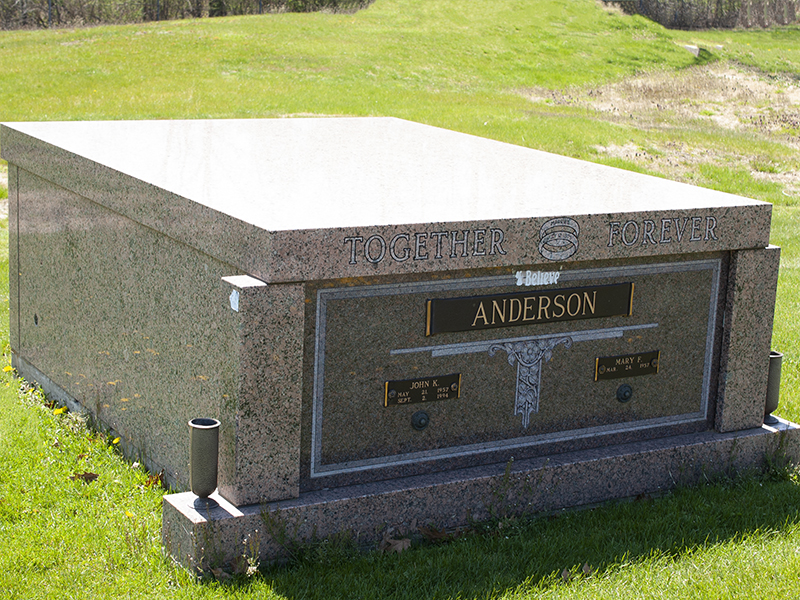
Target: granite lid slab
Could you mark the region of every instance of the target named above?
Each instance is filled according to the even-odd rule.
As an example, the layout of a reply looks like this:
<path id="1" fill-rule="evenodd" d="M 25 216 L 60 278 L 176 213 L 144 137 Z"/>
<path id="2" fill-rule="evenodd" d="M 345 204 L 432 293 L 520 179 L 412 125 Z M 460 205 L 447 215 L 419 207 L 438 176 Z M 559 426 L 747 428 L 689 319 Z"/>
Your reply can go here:
<path id="1" fill-rule="evenodd" d="M 763 247 L 769 243 L 770 204 L 394 118 L 310 118 L 306 119 L 12 123 L 2 126 L 2 156 L 5 160 L 230 263 L 263 280 L 271 282 L 405 272 L 415 272 Z"/>

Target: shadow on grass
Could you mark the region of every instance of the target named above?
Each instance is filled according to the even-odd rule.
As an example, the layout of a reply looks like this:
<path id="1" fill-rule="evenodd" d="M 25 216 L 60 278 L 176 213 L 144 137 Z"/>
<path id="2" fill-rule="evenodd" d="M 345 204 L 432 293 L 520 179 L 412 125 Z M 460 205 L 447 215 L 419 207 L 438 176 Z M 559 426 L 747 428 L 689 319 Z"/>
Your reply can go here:
<path id="1" fill-rule="evenodd" d="M 261 572 L 275 593 L 287 598 L 415 598 L 492 597 L 516 590 L 521 584 L 549 587 L 560 581 L 559 573 L 565 568 L 575 572 L 587 563 L 602 572 L 657 556 L 678 557 L 715 544 L 738 540 L 755 532 L 787 531 L 800 521 L 800 486 L 795 481 L 761 476 L 731 480 L 693 488 L 680 488 L 661 498 L 640 498 L 634 501 L 614 503 L 591 509 L 486 525 L 486 530 L 440 545 L 420 543 L 399 555 L 378 553 L 356 554 L 345 548 L 335 548 L 289 566 L 268 566 Z"/>

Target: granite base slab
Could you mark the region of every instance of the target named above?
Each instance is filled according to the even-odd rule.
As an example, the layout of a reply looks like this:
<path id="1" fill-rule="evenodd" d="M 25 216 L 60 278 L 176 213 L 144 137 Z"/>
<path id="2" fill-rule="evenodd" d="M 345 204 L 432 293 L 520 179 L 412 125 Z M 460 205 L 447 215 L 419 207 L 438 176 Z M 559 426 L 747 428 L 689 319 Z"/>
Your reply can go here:
<path id="1" fill-rule="evenodd" d="M 726 433 L 710 431 L 664 438 L 497 464 L 310 492 L 292 500 L 236 507 L 215 492 L 216 509 L 195 508 L 196 496 L 189 492 L 164 496 L 162 534 L 164 546 L 174 558 L 194 572 L 227 564 L 237 557 L 258 555 L 262 562 L 284 558 L 284 550 L 270 535 L 261 515 L 271 513 L 273 523 L 282 523 L 295 541 L 321 538 L 349 530 L 362 544 L 376 543 L 387 526 L 409 531 L 413 522 L 449 529 L 489 518 L 493 508 L 516 514 L 544 512 L 667 491 L 679 485 L 693 485 L 714 476 L 764 468 L 768 456 L 782 455 L 796 463 L 800 457 L 800 426 L 781 419 L 777 425 Z"/>

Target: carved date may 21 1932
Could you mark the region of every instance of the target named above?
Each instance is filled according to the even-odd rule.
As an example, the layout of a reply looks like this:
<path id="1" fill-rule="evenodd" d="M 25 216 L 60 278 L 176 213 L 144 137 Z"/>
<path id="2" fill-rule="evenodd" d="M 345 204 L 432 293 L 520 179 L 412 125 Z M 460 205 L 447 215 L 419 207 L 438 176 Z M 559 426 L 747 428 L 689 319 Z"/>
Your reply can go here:
<path id="1" fill-rule="evenodd" d="M 409 380 L 386 381 L 384 385 L 385 394 L 384 399 L 384 406 L 389 406 L 420 403 L 438 400 L 456 399 L 460 397 L 461 385 L 461 373 Z"/>

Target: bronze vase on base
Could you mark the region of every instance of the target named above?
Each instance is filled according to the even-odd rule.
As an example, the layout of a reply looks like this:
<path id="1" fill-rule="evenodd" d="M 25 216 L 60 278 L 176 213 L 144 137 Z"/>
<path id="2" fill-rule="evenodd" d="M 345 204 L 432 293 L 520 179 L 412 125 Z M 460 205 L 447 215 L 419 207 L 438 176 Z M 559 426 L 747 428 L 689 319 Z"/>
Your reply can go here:
<path id="1" fill-rule="evenodd" d="M 190 486 L 192 493 L 199 497 L 194 502 L 196 508 L 202 508 L 206 509 L 216 507 L 218 503 L 209 497 L 217 487 L 218 457 L 219 431 L 220 421 L 210 418 L 196 418 L 189 421 L 190 439 Z"/>
<path id="2" fill-rule="evenodd" d="M 777 418 L 770 414 L 778 408 L 780 387 L 781 370 L 783 354 L 776 351 L 770 351 L 769 364 L 767 394 L 765 408 L 765 414 L 764 423 L 770 425 L 774 425 L 779 422 Z"/>

